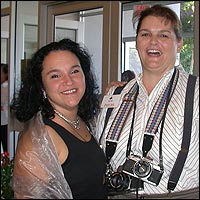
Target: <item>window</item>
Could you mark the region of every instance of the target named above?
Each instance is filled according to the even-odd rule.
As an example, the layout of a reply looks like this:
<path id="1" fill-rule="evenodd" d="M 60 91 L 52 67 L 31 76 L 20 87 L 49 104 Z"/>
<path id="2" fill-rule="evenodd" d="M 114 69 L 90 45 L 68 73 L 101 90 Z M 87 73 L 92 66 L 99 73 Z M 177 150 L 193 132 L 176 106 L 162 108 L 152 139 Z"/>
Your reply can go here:
<path id="1" fill-rule="evenodd" d="M 130 39 L 130 41 L 124 41 L 122 45 L 123 45 L 123 65 L 122 63 L 123 68 L 122 71 L 128 70 L 132 70 L 136 72 L 136 73 L 140 73 L 142 70 L 141 63 L 136 49 L 136 45 L 135 38 L 131 38 L 133 39 Z"/>

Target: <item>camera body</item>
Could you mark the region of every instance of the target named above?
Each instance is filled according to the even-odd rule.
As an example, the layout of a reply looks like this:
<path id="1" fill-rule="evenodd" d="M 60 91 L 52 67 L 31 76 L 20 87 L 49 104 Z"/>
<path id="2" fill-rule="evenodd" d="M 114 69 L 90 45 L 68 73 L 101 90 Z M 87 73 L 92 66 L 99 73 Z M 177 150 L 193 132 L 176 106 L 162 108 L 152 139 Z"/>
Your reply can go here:
<path id="1" fill-rule="evenodd" d="M 153 164 L 152 160 L 149 159 L 144 157 L 145 158 L 138 157 L 140 156 L 129 155 L 127 159 L 123 165 L 123 172 L 129 175 L 139 179 L 150 184 L 155 185 L 157 186 L 159 183 L 163 173 L 163 171 L 161 171 L 159 166 Z"/>
<path id="2" fill-rule="evenodd" d="M 122 194 L 135 191 L 138 190 L 143 190 L 143 181 L 141 181 L 132 176 L 128 175 L 128 174 L 121 171 L 113 172 L 112 170 L 108 170 L 110 171 L 107 171 L 106 176 L 107 192 L 108 196 L 110 196 Z"/>

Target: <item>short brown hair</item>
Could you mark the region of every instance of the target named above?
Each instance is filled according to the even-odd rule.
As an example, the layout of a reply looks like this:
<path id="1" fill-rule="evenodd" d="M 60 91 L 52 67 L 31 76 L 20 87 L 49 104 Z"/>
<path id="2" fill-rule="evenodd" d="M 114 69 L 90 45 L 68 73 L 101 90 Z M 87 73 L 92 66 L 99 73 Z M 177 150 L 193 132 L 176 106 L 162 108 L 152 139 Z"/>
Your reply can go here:
<path id="1" fill-rule="evenodd" d="M 157 4 L 153 6 L 145 9 L 141 11 L 135 11 L 133 15 L 132 21 L 133 23 L 133 28 L 136 24 L 136 22 L 138 22 L 136 30 L 136 34 L 138 34 L 139 30 L 140 30 L 141 24 L 144 18 L 148 17 L 149 16 L 161 17 L 165 19 L 167 24 L 170 21 L 172 23 L 173 29 L 175 33 L 177 39 L 179 42 L 182 38 L 182 26 L 180 21 L 176 13 L 168 7 L 158 4 Z"/>

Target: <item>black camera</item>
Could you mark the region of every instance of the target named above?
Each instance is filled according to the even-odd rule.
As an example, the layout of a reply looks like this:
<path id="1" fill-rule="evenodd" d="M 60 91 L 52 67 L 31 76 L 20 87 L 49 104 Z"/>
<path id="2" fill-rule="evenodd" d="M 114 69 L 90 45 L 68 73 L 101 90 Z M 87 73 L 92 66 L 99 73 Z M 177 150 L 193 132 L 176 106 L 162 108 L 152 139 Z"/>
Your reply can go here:
<path id="1" fill-rule="evenodd" d="M 110 196 L 122 194 L 134 191 L 139 190 L 143 190 L 143 181 L 140 181 L 140 180 L 133 177 L 134 176 L 129 176 L 128 174 L 124 173 L 121 171 L 114 172 L 110 170 L 106 175 L 107 192 L 108 196 Z"/>
<path id="2" fill-rule="evenodd" d="M 159 166 L 153 165 L 153 164 L 152 160 L 149 159 L 144 157 L 144 158 L 132 155 L 129 155 L 123 166 L 123 170 L 122 171 L 127 174 L 134 177 L 156 186 L 158 185 L 162 176 L 163 172 L 164 171 L 161 171 Z"/>

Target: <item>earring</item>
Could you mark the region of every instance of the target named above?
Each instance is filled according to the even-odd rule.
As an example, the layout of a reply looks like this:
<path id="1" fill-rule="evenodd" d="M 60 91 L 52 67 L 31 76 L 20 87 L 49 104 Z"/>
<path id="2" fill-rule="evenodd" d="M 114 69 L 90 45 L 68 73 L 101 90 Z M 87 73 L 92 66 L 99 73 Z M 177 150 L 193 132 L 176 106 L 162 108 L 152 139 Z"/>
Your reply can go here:
<path id="1" fill-rule="evenodd" d="M 42 89 L 44 99 L 48 98 L 47 97 L 47 95 L 45 91 L 43 90 Z"/>

